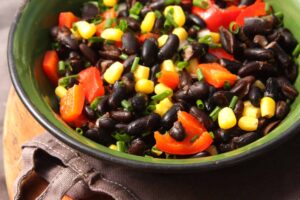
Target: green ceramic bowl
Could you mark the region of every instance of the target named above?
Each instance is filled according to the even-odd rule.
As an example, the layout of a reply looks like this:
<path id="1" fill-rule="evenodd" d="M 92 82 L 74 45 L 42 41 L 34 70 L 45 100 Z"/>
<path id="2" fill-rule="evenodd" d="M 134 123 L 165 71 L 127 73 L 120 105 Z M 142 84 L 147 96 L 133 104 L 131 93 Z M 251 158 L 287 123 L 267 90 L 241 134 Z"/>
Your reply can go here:
<path id="1" fill-rule="evenodd" d="M 58 107 L 53 88 L 41 70 L 41 64 L 44 52 L 50 47 L 49 29 L 57 23 L 57 17 L 59 12 L 69 10 L 78 12 L 84 0 L 27 0 L 20 9 L 12 25 L 9 37 L 8 52 L 9 67 L 12 80 L 18 94 L 27 108 L 38 121 L 52 134 L 60 140 L 80 151 L 100 159 L 110 161 L 114 163 L 143 170 L 162 171 L 160 172 L 173 171 L 185 171 L 209 169 L 213 169 L 235 164 L 241 161 L 255 156 L 262 152 L 264 152 L 293 134 L 299 126 L 300 112 L 300 98 L 298 97 L 292 106 L 292 110 L 285 120 L 276 129 L 266 136 L 246 146 L 230 152 L 214 156 L 204 158 L 182 159 L 164 159 L 148 158 L 136 156 L 111 150 L 106 147 L 96 143 L 78 134 L 62 121 L 55 111 Z M 275 9 L 284 13 L 285 19 L 285 24 L 293 33 L 300 42 L 300 7 L 299 0 L 291 0 L 287 1 L 277 0 L 267 0 Z M 296 82 L 297 89 L 300 90 L 300 77 Z"/>

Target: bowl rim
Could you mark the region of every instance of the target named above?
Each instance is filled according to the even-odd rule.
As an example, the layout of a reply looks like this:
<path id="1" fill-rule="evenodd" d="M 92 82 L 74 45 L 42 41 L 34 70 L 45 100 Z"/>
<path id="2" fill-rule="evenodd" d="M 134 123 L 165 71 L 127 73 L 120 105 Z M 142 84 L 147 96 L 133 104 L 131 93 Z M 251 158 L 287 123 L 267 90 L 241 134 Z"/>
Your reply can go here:
<path id="1" fill-rule="evenodd" d="M 135 160 L 131 160 L 106 153 L 100 151 L 87 146 L 74 139 L 61 131 L 50 122 L 48 120 L 35 106 L 30 100 L 18 78 L 15 61 L 14 60 L 13 48 L 14 44 L 14 38 L 18 23 L 21 18 L 23 13 L 22 11 L 30 0 L 24 0 L 17 12 L 11 25 L 8 38 L 7 49 L 7 57 L 10 76 L 14 87 L 20 99 L 32 116 L 52 135 L 66 144 L 79 151 L 92 156 L 98 159 L 108 161 L 115 164 L 119 164 L 125 167 L 138 169 L 143 171 L 164 172 L 182 172 L 201 171 L 212 170 L 231 166 L 262 154 L 282 143 L 295 134 L 298 127 L 300 127 L 300 120 L 297 121 L 285 131 L 271 140 L 240 153 L 214 161 L 209 161 L 201 163 L 175 164 L 171 164 L 152 162 L 146 162 Z"/>

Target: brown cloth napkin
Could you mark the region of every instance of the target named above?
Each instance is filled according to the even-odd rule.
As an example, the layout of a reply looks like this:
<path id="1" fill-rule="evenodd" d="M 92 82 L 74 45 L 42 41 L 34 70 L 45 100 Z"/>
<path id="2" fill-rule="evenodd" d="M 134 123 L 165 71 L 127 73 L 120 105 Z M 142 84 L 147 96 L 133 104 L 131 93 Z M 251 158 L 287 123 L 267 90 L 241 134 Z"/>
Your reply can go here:
<path id="1" fill-rule="evenodd" d="M 36 199 L 41 200 L 60 200 L 65 193 L 74 199 L 79 200 L 83 198 L 87 199 L 93 192 L 99 193 L 99 199 L 106 199 L 110 197 L 117 200 L 175 200 L 226 199 L 300 199 L 300 158 L 299 154 L 300 150 L 300 137 L 297 137 L 292 141 L 284 145 L 280 148 L 254 160 L 242 163 L 237 166 L 225 169 L 195 173 L 172 174 L 168 173 L 156 173 L 142 172 L 138 170 L 126 168 L 101 161 L 81 153 L 67 146 L 49 134 L 43 134 L 23 146 L 22 156 L 23 160 L 23 171 L 16 184 L 16 193 L 15 200 L 23 200 L 22 186 L 33 171 L 41 176 L 50 183 L 46 190 Z"/>

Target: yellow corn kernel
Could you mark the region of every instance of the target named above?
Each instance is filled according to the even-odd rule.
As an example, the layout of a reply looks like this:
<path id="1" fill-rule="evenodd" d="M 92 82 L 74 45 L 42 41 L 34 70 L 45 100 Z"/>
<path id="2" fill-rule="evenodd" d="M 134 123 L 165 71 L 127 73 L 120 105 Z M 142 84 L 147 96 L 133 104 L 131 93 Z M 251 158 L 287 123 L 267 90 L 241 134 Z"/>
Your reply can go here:
<path id="1" fill-rule="evenodd" d="M 148 79 L 149 77 L 150 72 L 150 68 L 140 65 L 139 65 L 136 70 L 135 69 L 134 76 L 136 81 L 143 79 Z"/>
<path id="2" fill-rule="evenodd" d="M 163 46 L 166 42 L 168 38 L 168 35 L 163 35 L 159 37 L 158 40 L 158 46 L 159 48 Z"/>
<path id="3" fill-rule="evenodd" d="M 120 79 L 123 72 L 124 68 L 123 64 L 119 62 L 116 62 L 114 63 L 105 71 L 104 76 L 104 80 L 110 84 L 113 84 Z"/>
<path id="4" fill-rule="evenodd" d="M 113 7 L 117 4 L 118 0 L 103 0 L 103 4 L 108 7 Z"/>
<path id="5" fill-rule="evenodd" d="M 276 103 L 271 97 L 263 97 L 261 100 L 260 104 L 260 108 L 262 117 L 271 118 L 275 115 Z"/>
<path id="6" fill-rule="evenodd" d="M 161 116 L 163 116 L 173 105 L 172 101 L 168 98 L 166 98 L 161 101 L 160 102 L 160 103 L 156 105 L 156 108 L 154 112 L 160 115 Z"/>
<path id="7" fill-rule="evenodd" d="M 220 34 L 215 32 L 210 32 L 210 36 L 211 36 L 213 42 L 216 43 L 220 43 Z"/>
<path id="8" fill-rule="evenodd" d="M 135 88 L 136 92 L 144 93 L 145 94 L 149 94 L 153 93 L 154 89 L 154 82 L 150 80 L 145 79 L 141 79 L 137 81 L 135 85 Z"/>
<path id="9" fill-rule="evenodd" d="M 115 41 L 120 41 L 122 40 L 123 32 L 122 30 L 115 28 L 108 28 L 104 30 L 101 34 L 101 38 L 108 40 Z"/>
<path id="10" fill-rule="evenodd" d="M 175 28 L 172 33 L 176 35 L 177 35 L 180 40 L 180 42 L 181 42 L 185 41 L 188 37 L 188 33 L 187 32 L 184 28 L 180 27 L 176 28 Z"/>
<path id="11" fill-rule="evenodd" d="M 77 27 L 77 30 L 81 37 L 85 39 L 88 39 L 92 37 L 96 32 L 96 28 L 95 24 L 89 23 L 85 21 L 78 21 L 80 22 L 76 22 L 75 26 Z"/>
<path id="12" fill-rule="evenodd" d="M 238 124 L 239 128 L 240 128 L 245 131 L 256 131 L 258 127 L 258 119 L 253 117 L 245 116 L 244 116 L 239 119 Z"/>
<path id="13" fill-rule="evenodd" d="M 265 87 L 264 82 L 263 84 L 260 80 L 256 80 L 254 83 L 255 86 L 262 90 L 265 90 Z"/>
<path id="14" fill-rule="evenodd" d="M 79 40 L 82 39 L 81 36 L 77 30 L 74 30 L 74 28 L 71 28 L 70 30 L 72 34 L 75 38 Z"/>
<path id="15" fill-rule="evenodd" d="M 160 94 L 166 91 L 173 90 L 162 83 L 160 83 L 156 85 L 154 89 L 155 94 Z M 170 97 L 172 95 L 171 93 Z"/>
<path id="16" fill-rule="evenodd" d="M 226 108 L 221 109 L 218 115 L 218 121 L 219 127 L 226 130 L 232 128 L 236 125 L 237 121 L 236 117 L 232 109 L 228 107 L 224 107 Z"/>
<path id="17" fill-rule="evenodd" d="M 109 149 L 116 150 L 117 150 L 117 146 L 113 144 L 112 143 L 109 147 Z"/>
<path id="18" fill-rule="evenodd" d="M 156 18 L 156 16 L 154 12 L 148 12 L 144 18 L 141 24 L 141 32 L 144 33 L 151 32 L 154 26 Z"/>
<path id="19" fill-rule="evenodd" d="M 198 68 L 199 63 L 197 58 L 193 58 L 195 59 L 191 59 L 189 62 L 189 66 L 187 67 L 187 71 L 191 74 L 196 74 L 196 72 Z"/>
<path id="20" fill-rule="evenodd" d="M 164 60 L 162 64 L 161 65 L 161 70 L 164 71 L 169 71 L 176 72 L 176 68 L 174 62 L 171 60 Z"/>
<path id="21" fill-rule="evenodd" d="M 253 106 L 251 102 L 249 101 L 244 101 L 244 107 L 249 107 Z"/>
<path id="22" fill-rule="evenodd" d="M 172 8 L 173 8 L 173 18 L 176 24 L 180 27 L 181 27 L 185 24 L 186 18 L 186 17 L 183 10 L 180 6 L 174 5 L 170 5 L 172 6 L 167 6 L 164 11 L 164 13 L 165 17 Z"/>
<path id="23" fill-rule="evenodd" d="M 61 86 L 57 86 L 59 87 L 56 87 L 55 92 L 56 96 L 60 98 L 61 98 L 66 95 L 67 91 L 67 89 Z"/>
<path id="24" fill-rule="evenodd" d="M 257 118 L 259 118 L 261 113 L 260 114 L 260 109 L 251 105 L 249 106 L 245 106 L 243 112 L 242 116 L 247 116 Z"/>

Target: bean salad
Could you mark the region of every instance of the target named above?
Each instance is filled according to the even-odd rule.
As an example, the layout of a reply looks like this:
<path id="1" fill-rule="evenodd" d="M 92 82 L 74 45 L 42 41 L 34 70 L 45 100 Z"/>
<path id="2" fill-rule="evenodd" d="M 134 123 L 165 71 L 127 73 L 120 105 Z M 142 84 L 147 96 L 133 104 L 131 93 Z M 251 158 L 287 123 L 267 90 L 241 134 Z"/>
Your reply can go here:
<path id="1" fill-rule="evenodd" d="M 42 65 L 43 71 L 55 88 L 55 93 L 59 102 L 59 114 L 64 121 L 80 134 L 113 150 L 141 156 L 172 159 L 210 156 L 234 150 L 255 141 L 272 131 L 288 114 L 293 100 L 299 95 L 293 84 L 297 77 L 300 46 L 290 31 L 284 27 L 282 13 L 274 10 L 269 4 L 261 0 L 159 0 L 155 1 L 137 0 L 100 0 L 83 3 L 79 14 L 69 10 L 59 13 L 57 25 L 50 29 L 52 48 L 45 53 Z"/>

